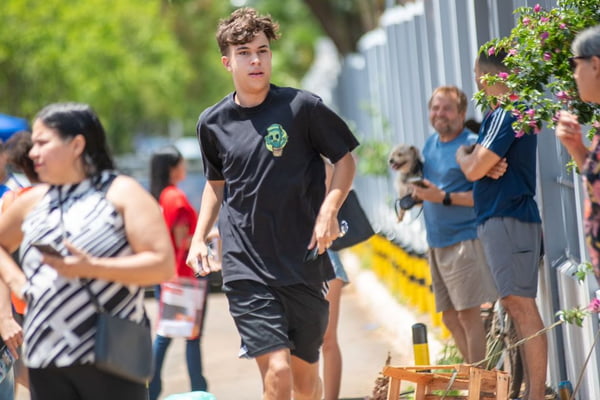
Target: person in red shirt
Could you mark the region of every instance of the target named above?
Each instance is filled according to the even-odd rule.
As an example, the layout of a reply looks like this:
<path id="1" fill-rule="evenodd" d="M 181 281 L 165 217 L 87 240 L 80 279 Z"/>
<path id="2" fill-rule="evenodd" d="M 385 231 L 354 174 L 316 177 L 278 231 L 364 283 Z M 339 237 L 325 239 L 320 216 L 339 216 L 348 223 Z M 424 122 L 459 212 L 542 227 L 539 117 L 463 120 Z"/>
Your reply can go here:
<path id="1" fill-rule="evenodd" d="M 184 192 L 176 186 L 186 178 L 186 164 L 180 152 L 173 146 L 168 146 L 154 153 L 151 159 L 150 168 L 150 193 L 159 201 L 166 224 L 169 230 L 175 253 L 177 276 L 195 279 L 193 270 L 186 265 L 186 257 L 197 220 L 196 212 L 189 202 Z M 207 382 L 202 373 L 200 334 L 197 336 L 186 339 L 186 358 L 192 391 L 207 391 Z M 161 392 L 161 371 L 166 351 L 171 342 L 171 338 L 163 336 L 157 334 L 153 346 L 155 365 L 154 376 L 149 386 L 150 400 L 156 400 Z M 156 286 L 156 298 L 160 299 L 160 286 Z M 206 292 L 205 290 L 204 302 L 206 303 Z"/>

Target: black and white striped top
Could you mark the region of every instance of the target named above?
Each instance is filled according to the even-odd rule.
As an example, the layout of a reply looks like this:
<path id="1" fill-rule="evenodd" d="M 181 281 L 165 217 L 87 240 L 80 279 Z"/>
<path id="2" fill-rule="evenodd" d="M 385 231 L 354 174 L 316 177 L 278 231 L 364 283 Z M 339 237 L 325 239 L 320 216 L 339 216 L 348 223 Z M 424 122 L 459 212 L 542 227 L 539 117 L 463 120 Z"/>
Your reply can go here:
<path id="1" fill-rule="evenodd" d="M 65 237 L 77 247 L 94 256 L 111 257 L 132 254 L 125 233 L 123 218 L 106 198 L 105 194 L 116 174 L 107 171 L 98 176 L 73 185 L 51 186 L 48 192 L 24 220 L 22 227 L 24 235 L 20 250 L 22 266 L 28 281 L 24 291 L 28 304 L 24 325 L 24 358 L 27 366 L 33 368 L 56 366 L 60 367 L 93 362 L 96 310 L 87 292 L 78 279 L 68 279 L 57 274 L 55 270 L 41 263 L 41 255 L 37 249 L 30 247 L 33 242 L 51 243 L 64 254 L 68 254 L 62 242 Z M 144 318 L 143 291 L 140 286 L 123 284 L 101 280 L 91 280 L 90 287 L 106 310 L 121 317 L 139 321 Z"/>

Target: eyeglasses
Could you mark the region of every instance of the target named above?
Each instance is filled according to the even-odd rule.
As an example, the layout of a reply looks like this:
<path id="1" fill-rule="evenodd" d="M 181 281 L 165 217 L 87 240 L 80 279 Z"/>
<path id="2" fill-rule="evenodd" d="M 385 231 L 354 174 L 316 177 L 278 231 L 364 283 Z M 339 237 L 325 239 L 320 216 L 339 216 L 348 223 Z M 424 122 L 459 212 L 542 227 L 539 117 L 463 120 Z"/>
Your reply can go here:
<path id="1" fill-rule="evenodd" d="M 576 56 L 568 58 L 569 65 L 572 70 L 575 70 L 577 66 L 577 63 L 574 61 L 577 60 L 587 60 L 592 58 L 593 57 L 600 57 L 600 56 L 595 55 L 592 55 L 588 56 Z"/>

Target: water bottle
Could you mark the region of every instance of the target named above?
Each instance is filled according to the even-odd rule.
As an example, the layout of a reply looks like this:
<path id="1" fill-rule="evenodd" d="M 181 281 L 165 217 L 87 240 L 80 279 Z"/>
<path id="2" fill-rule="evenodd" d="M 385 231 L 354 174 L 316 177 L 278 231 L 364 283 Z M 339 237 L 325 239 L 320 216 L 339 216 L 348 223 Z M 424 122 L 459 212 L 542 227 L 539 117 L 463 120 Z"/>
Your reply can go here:
<path id="1" fill-rule="evenodd" d="M 0 349 L 0 382 L 2 382 L 5 378 L 9 372 L 15 360 L 8 348 L 4 343 Z"/>

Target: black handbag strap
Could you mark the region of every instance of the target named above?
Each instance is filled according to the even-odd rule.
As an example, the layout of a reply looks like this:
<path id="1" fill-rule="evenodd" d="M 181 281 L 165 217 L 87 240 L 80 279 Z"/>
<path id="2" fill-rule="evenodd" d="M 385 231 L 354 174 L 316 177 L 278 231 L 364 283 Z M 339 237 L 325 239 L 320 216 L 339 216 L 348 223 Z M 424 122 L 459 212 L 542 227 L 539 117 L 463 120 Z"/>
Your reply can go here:
<path id="1" fill-rule="evenodd" d="M 90 287 L 90 280 L 81 278 L 80 281 L 81 284 L 87 292 L 90 298 L 98 313 L 103 313 L 107 311 L 104 308 L 100 303 L 97 298 L 92 291 Z"/>
<path id="2" fill-rule="evenodd" d="M 104 307 L 100 303 L 97 298 L 92 291 L 90 287 L 90 280 L 82 278 L 81 277 L 80 282 L 88 294 L 98 314 L 105 313 L 109 314 Z M 145 309 L 143 307 L 143 316 L 142 320 L 139 324 L 145 325 L 145 326 L 149 327 L 150 321 Z"/>

